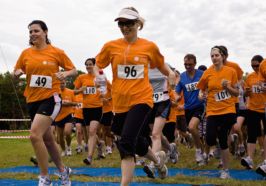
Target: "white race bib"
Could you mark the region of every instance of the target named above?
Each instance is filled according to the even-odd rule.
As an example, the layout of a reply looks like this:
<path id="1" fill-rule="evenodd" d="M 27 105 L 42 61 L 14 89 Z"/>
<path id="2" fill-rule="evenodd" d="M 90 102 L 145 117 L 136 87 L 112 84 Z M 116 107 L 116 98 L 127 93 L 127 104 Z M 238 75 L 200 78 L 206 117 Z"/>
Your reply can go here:
<path id="1" fill-rule="evenodd" d="M 263 93 L 261 89 L 261 86 L 257 85 L 252 85 L 252 93 L 259 94 L 259 93 Z"/>
<path id="2" fill-rule="evenodd" d="M 222 90 L 224 91 L 219 92 L 214 95 L 215 96 L 215 100 L 218 102 L 219 101 L 221 101 L 231 98 L 231 94 L 226 90 Z"/>
<path id="3" fill-rule="evenodd" d="M 192 82 L 194 83 L 186 84 L 185 85 L 187 92 L 193 91 L 199 89 L 197 87 L 197 83 L 199 82 Z"/>
<path id="4" fill-rule="evenodd" d="M 122 79 L 139 79 L 144 78 L 144 65 L 118 65 L 118 77 Z"/>
<path id="5" fill-rule="evenodd" d="M 164 100 L 163 97 L 163 92 L 155 92 L 157 93 L 153 93 L 153 99 L 154 103 L 156 103 L 160 102 Z"/>
<path id="6" fill-rule="evenodd" d="M 86 88 L 83 93 L 84 94 L 96 94 L 96 87 L 86 87 Z"/>
<path id="7" fill-rule="evenodd" d="M 76 106 L 77 109 L 82 109 L 83 107 L 83 103 L 78 103 Z"/>
<path id="8" fill-rule="evenodd" d="M 45 88 L 51 89 L 52 87 L 52 77 L 50 76 L 36 75 L 32 75 L 31 78 L 30 83 L 30 87 L 34 87 Z"/>

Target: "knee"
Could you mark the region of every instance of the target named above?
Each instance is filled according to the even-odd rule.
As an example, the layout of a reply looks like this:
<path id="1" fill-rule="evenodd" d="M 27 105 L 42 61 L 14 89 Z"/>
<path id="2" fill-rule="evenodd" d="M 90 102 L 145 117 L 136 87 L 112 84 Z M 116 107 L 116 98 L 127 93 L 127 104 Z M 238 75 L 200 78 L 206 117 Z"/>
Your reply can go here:
<path id="1" fill-rule="evenodd" d="M 30 139 L 32 143 L 35 143 L 43 140 L 42 136 L 41 136 L 36 133 L 31 133 L 30 135 Z"/>
<path id="2" fill-rule="evenodd" d="M 152 138 L 153 140 L 157 140 L 161 139 L 161 134 L 158 132 L 152 132 Z"/>

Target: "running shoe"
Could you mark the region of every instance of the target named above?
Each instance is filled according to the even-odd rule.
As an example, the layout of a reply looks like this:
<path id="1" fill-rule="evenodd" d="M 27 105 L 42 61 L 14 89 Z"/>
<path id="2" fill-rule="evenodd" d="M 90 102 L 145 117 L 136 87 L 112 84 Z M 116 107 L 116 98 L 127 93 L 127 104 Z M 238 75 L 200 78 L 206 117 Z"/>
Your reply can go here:
<path id="1" fill-rule="evenodd" d="M 39 179 L 38 186 L 52 186 L 52 183 L 49 177 L 50 176 L 39 176 Z"/>
<path id="2" fill-rule="evenodd" d="M 159 162 L 157 163 L 159 164 L 155 164 L 155 168 L 157 169 L 159 178 L 163 179 L 167 177 L 168 175 L 168 169 L 166 165 L 165 164 L 166 155 L 164 151 L 160 151 L 156 153 L 155 154 Z"/>
<path id="3" fill-rule="evenodd" d="M 266 160 L 265 160 L 257 167 L 256 172 L 257 173 L 265 177 L 266 177 Z"/>
<path id="4" fill-rule="evenodd" d="M 225 170 L 221 170 L 220 177 L 222 179 L 227 179 L 231 178 L 229 172 L 229 170 L 227 169 Z"/>
<path id="5" fill-rule="evenodd" d="M 175 164 L 176 162 L 177 164 L 178 159 L 178 155 L 177 148 L 175 143 L 171 143 L 170 146 L 170 158 L 171 162 Z"/>
<path id="6" fill-rule="evenodd" d="M 154 179 L 155 177 L 155 167 L 153 162 L 152 161 L 149 165 L 145 165 L 143 168 L 143 171 L 146 173 L 147 177 L 152 178 Z"/>
<path id="7" fill-rule="evenodd" d="M 241 165 L 245 167 L 247 168 L 245 169 L 253 169 L 253 160 L 248 156 L 249 157 L 242 158 L 241 161 Z"/>
<path id="8" fill-rule="evenodd" d="M 82 161 L 87 165 L 91 165 L 92 161 L 92 158 L 88 157 Z"/>
<path id="9" fill-rule="evenodd" d="M 61 181 L 61 186 L 71 186 L 70 175 L 72 171 L 69 167 L 65 167 L 63 172 L 60 172 L 59 174 L 59 178 Z"/>

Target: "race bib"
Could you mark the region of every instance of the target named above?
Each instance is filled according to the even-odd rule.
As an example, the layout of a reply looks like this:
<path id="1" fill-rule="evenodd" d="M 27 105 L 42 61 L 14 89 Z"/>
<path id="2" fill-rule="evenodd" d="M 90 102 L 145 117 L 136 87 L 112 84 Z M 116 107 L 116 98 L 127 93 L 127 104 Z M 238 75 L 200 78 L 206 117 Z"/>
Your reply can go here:
<path id="1" fill-rule="evenodd" d="M 263 93 L 261 89 L 261 86 L 257 85 L 252 85 L 252 93 L 257 93 L 255 94 Z"/>
<path id="2" fill-rule="evenodd" d="M 218 102 L 219 101 L 221 101 L 231 98 L 231 96 L 229 92 L 225 90 L 224 90 L 220 92 L 218 92 L 218 93 L 213 96 L 215 96 L 215 100 Z"/>
<path id="3" fill-rule="evenodd" d="M 118 65 L 118 77 L 122 79 L 139 79 L 144 78 L 144 65 Z"/>
<path id="4" fill-rule="evenodd" d="M 30 83 L 30 87 L 34 87 L 45 88 L 51 89 L 52 87 L 52 77 L 50 76 L 36 75 L 32 75 L 31 78 Z"/>
<path id="5" fill-rule="evenodd" d="M 187 92 L 193 91 L 199 89 L 197 87 L 197 83 L 199 82 L 192 82 L 194 83 L 187 84 L 185 85 Z"/>
<path id="6" fill-rule="evenodd" d="M 84 94 L 96 94 L 96 87 L 86 87 L 86 88 L 83 93 Z"/>
<path id="7" fill-rule="evenodd" d="M 163 92 L 155 92 L 157 93 L 153 93 L 153 99 L 154 103 L 160 102 L 163 101 Z"/>

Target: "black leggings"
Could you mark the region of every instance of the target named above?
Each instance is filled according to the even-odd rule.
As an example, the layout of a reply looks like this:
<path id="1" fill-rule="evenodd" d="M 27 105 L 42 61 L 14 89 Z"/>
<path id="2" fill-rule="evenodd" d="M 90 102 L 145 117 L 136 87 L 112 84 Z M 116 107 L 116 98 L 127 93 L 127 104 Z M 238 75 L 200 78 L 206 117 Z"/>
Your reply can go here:
<path id="1" fill-rule="evenodd" d="M 169 143 L 173 143 L 175 140 L 175 133 L 176 123 L 174 122 L 170 122 L 166 123 L 163 129 L 163 133 L 166 137 L 169 142 Z"/>
<path id="2" fill-rule="evenodd" d="M 232 113 L 228 114 L 209 116 L 207 117 L 206 134 L 206 142 L 209 146 L 213 146 L 216 145 L 216 139 L 218 136 L 219 143 L 222 150 L 224 150 L 228 148 L 227 140 L 232 126 L 236 123 L 236 114 Z"/>
<path id="3" fill-rule="evenodd" d="M 261 121 L 262 121 L 264 128 L 264 134 L 266 134 L 266 128 L 265 113 L 260 113 L 255 111 L 249 110 L 247 110 L 246 120 L 247 122 L 247 131 L 248 137 L 247 142 L 255 144 L 257 140 L 257 136 L 258 137 L 263 135 L 261 125 Z"/>
<path id="4" fill-rule="evenodd" d="M 121 136 L 121 137 L 117 142 L 117 146 L 120 153 L 121 159 L 123 159 L 129 156 L 135 157 L 135 153 L 136 154 L 143 156 L 148 153 L 148 148 L 150 144 L 149 135 L 148 137 L 149 132 L 148 121 L 148 115 L 151 110 L 151 108 L 146 104 L 139 104 L 134 106 L 127 112 L 123 113 L 116 113 L 113 119 L 112 130 L 112 132 L 116 135 Z"/>

